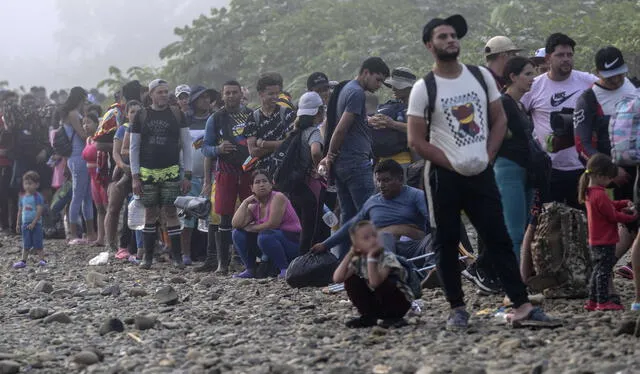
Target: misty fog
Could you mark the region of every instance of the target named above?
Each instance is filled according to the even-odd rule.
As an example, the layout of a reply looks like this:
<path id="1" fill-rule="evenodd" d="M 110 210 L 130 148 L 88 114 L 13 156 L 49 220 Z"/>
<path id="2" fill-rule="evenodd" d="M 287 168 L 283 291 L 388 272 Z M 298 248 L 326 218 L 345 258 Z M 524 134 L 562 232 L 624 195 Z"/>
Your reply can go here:
<path id="1" fill-rule="evenodd" d="M 74 86 L 95 87 L 97 82 L 107 77 L 109 66 L 114 65 L 124 70 L 132 66 L 157 65 L 161 62 L 158 55 L 160 49 L 176 39 L 173 33 L 174 28 L 188 24 L 201 14 L 208 14 L 211 8 L 225 6 L 229 0 L 6 0 L 0 2 L 0 81 L 8 81 L 10 89 L 24 86 L 27 90 L 34 85 L 44 85 L 49 91 Z"/>

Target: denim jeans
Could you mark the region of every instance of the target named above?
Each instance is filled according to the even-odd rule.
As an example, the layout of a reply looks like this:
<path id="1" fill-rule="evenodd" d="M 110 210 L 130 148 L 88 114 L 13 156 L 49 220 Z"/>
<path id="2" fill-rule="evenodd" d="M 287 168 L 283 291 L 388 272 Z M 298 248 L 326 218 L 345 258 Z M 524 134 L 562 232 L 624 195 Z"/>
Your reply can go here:
<path id="1" fill-rule="evenodd" d="M 513 243 L 513 250 L 519 262 L 520 259 L 520 250 L 528 222 L 529 222 L 530 211 L 533 195 L 533 189 L 527 186 L 527 170 L 514 162 L 506 158 L 498 157 L 495 162 L 494 167 L 495 179 L 500 192 L 503 209 L 504 218 L 508 233 Z"/>
<path id="2" fill-rule="evenodd" d="M 94 216 L 93 204 L 91 192 L 90 178 L 86 162 L 80 157 L 70 157 L 67 162 L 72 176 L 72 185 L 73 194 L 69 209 L 69 222 L 77 224 L 82 224 L 80 216 L 81 209 L 84 220 L 93 220 Z"/>
<path id="3" fill-rule="evenodd" d="M 347 160 L 340 160 L 335 166 L 335 171 L 337 191 L 341 212 L 341 224 L 343 224 L 356 215 L 362 208 L 365 202 L 374 194 L 375 190 L 372 166 L 370 161 L 362 162 L 350 162 Z"/>
<path id="4" fill-rule="evenodd" d="M 256 254 L 255 247 L 257 242 L 257 248 L 280 270 L 287 269 L 290 261 L 299 255 L 299 243 L 287 237 L 283 231 L 279 230 L 264 230 L 256 235 L 239 229 L 234 229 L 232 236 L 234 245 L 246 268 L 254 271 Z"/>

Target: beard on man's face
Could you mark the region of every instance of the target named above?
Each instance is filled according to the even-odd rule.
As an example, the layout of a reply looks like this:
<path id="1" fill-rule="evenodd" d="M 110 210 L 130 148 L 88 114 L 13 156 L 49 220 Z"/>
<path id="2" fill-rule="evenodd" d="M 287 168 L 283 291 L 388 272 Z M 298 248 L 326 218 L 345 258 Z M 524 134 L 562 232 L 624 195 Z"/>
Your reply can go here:
<path id="1" fill-rule="evenodd" d="M 454 52 L 447 51 L 446 49 L 440 49 L 436 48 L 435 50 L 437 59 L 441 61 L 449 62 L 451 61 L 455 61 L 458 57 L 460 53 L 459 49 Z"/>

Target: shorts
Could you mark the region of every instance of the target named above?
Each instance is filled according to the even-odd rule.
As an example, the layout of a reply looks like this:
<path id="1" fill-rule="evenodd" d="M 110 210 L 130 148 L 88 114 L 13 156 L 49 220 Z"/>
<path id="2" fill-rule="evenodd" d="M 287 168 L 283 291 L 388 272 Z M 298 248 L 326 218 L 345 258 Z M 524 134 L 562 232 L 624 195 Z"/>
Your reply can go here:
<path id="1" fill-rule="evenodd" d="M 38 223 L 32 230 L 28 229 L 28 224 L 23 224 L 21 229 L 23 242 L 23 249 L 27 250 L 34 249 L 43 249 L 43 242 L 44 234 L 42 224 Z"/>
<path id="2" fill-rule="evenodd" d="M 91 192 L 92 198 L 96 206 L 108 206 L 108 198 L 107 187 L 106 187 L 92 177 L 91 180 Z"/>
<path id="3" fill-rule="evenodd" d="M 197 177 L 193 177 L 191 183 L 191 189 L 187 195 L 195 197 L 200 196 L 202 190 L 203 182 L 203 178 Z M 197 228 L 198 223 L 198 219 L 193 217 L 189 217 L 184 219 L 184 227 L 192 229 Z"/>
<path id="4" fill-rule="evenodd" d="M 223 215 L 230 215 L 234 214 L 236 206 L 236 201 L 238 197 L 242 200 L 248 198 L 251 194 L 250 183 L 251 185 L 251 177 L 249 173 L 236 174 L 219 172 L 216 176 L 216 183 L 215 208 L 216 213 Z"/>
<path id="5" fill-rule="evenodd" d="M 146 208 L 162 206 L 174 206 L 175 199 L 180 196 L 181 188 L 181 181 L 179 180 L 166 181 L 151 183 L 143 182 L 143 194 L 141 198 L 142 203 Z"/>

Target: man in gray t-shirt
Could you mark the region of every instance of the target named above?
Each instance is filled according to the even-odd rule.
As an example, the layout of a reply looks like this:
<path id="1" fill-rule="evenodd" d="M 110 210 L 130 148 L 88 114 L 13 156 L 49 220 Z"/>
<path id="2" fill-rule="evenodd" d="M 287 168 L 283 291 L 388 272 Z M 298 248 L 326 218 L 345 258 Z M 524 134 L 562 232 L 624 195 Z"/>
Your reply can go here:
<path id="1" fill-rule="evenodd" d="M 335 177 L 341 209 L 341 222 L 346 222 L 360 210 L 368 198 L 374 193 L 373 174 L 371 160 L 371 134 L 368 126 L 365 105 L 365 91 L 374 92 L 379 89 L 382 83 L 390 74 L 388 67 L 380 57 L 371 57 L 363 62 L 358 77 L 346 84 L 339 93 L 336 111 L 336 127 L 329 141 L 327 156 L 321 162 Z"/>

